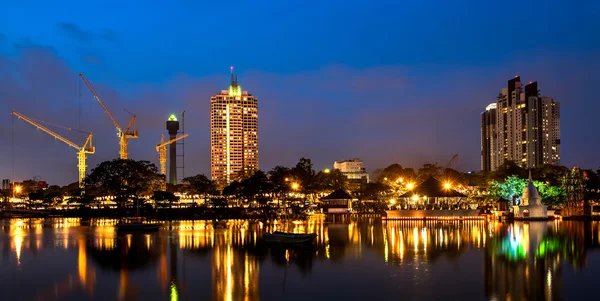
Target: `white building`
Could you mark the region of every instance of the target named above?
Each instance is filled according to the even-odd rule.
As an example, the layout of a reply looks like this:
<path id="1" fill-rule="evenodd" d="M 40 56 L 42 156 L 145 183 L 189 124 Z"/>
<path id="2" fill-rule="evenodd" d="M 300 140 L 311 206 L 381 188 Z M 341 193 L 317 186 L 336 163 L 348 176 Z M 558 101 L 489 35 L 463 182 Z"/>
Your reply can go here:
<path id="1" fill-rule="evenodd" d="M 233 73 L 233 67 L 231 73 L 231 83 L 228 90 L 223 90 L 218 94 L 211 97 L 211 177 L 222 187 L 243 176 L 259 169 L 258 152 L 258 99 L 242 89 Z"/>
<path id="2" fill-rule="evenodd" d="M 339 170 L 350 180 L 369 182 L 369 176 L 364 167 L 363 166 L 363 162 L 359 159 L 350 159 L 352 160 L 336 161 L 335 160 L 333 168 Z"/>

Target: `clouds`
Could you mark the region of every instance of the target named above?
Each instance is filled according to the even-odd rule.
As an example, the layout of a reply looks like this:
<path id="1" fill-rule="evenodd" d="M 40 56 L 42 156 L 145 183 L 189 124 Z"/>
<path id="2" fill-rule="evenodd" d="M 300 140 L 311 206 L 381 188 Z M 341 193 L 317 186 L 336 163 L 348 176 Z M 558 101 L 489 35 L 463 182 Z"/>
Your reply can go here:
<path id="1" fill-rule="evenodd" d="M 116 32 L 109 29 L 105 29 L 103 33 L 94 33 L 90 31 L 85 30 L 73 23 L 66 22 L 62 22 L 58 24 L 59 29 L 66 34 L 71 38 L 79 42 L 90 42 L 96 40 L 101 40 L 111 42 L 118 42 L 118 38 Z"/>

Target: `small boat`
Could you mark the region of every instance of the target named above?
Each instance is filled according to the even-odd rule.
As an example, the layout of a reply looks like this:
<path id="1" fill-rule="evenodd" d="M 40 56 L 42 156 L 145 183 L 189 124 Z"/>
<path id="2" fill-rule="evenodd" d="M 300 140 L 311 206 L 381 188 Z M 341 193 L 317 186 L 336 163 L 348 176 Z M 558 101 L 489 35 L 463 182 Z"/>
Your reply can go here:
<path id="1" fill-rule="evenodd" d="M 146 222 L 145 218 L 138 217 L 138 218 L 121 219 L 116 226 L 118 231 L 146 231 L 144 232 L 158 231 L 161 225 L 160 223 L 152 223 Z"/>
<path id="2" fill-rule="evenodd" d="M 307 244 L 312 243 L 315 238 L 317 237 L 317 233 L 303 234 L 298 234 L 276 231 L 272 233 L 266 233 L 268 232 L 263 233 L 263 238 L 265 242 L 273 243 L 294 244 Z"/>

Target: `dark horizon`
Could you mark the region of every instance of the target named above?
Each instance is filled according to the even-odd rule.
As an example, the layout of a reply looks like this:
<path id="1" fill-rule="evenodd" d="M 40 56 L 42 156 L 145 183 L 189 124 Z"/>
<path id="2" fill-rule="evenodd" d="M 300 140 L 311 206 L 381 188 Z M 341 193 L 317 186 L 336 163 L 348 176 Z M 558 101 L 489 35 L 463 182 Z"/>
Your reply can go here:
<path id="1" fill-rule="evenodd" d="M 595 80 L 600 77 L 600 37 L 593 28 L 600 28 L 600 19 L 594 17 L 600 6 L 597 2 L 574 6 L 559 1 L 526 3 L 513 11 L 507 4 L 433 1 L 429 3 L 371 3 L 367 6 L 358 1 L 307 2 L 300 8 L 287 3 L 200 3 L 133 6 L 107 1 L 102 8 L 75 1 L 70 3 L 28 5 L 23 2 L 6 3 L 0 13 L 0 113 L 4 114 L 0 122 L 0 178 L 12 179 L 14 133 L 15 182 L 39 176 L 50 183 L 64 185 L 77 181 L 77 151 L 20 120 L 11 120 L 12 109 L 30 117 L 92 132 L 97 153 L 88 158 L 88 172 L 102 161 L 118 158 L 118 142 L 113 125 L 76 74 L 84 73 L 123 128 L 129 119 L 124 107 L 138 116 L 139 139 L 129 140 L 130 158 L 159 163 L 155 149 L 169 116 L 186 110 L 186 176 L 210 173 L 210 96 L 228 87 L 229 66 L 235 65 L 241 87 L 258 98 L 260 169 L 269 170 L 276 165 L 292 166 L 302 157 L 311 158 L 317 171 L 332 166 L 334 161 L 362 158 L 369 173 L 394 163 L 417 169 L 424 163 L 446 164 L 454 154 L 460 154 L 455 168 L 463 171 L 480 170 L 480 114 L 517 73 L 524 83 L 537 82 L 542 95 L 551 97 L 561 103 L 562 165 L 596 169 L 600 166 L 595 117 L 600 108 L 594 88 Z M 52 129 L 79 144 L 84 142 L 85 135 Z M 533 11 L 544 17 L 523 25 Z M 224 14 L 237 16 L 223 21 Z"/>

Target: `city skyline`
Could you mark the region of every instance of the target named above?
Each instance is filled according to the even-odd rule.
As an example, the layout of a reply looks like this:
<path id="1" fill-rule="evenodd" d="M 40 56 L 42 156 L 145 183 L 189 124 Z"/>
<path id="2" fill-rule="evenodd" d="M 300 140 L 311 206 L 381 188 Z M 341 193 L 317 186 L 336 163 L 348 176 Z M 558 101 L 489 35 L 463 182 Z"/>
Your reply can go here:
<path id="1" fill-rule="evenodd" d="M 508 18 L 498 4 L 482 3 L 465 7 L 441 3 L 443 14 L 431 12 L 426 4 L 412 3 L 406 7 L 395 3 L 365 7 L 353 2 L 343 2 L 344 12 L 334 3 L 306 3 L 306 7 L 291 9 L 285 4 L 268 5 L 260 4 L 233 6 L 222 4 L 191 5 L 184 10 L 171 4 L 143 7 L 124 7 L 109 18 L 87 18 L 91 4 L 74 2 L 48 6 L 7 3 L 0 15 L 0 110 L 6 116 L 0 120 L 0 178 L 12 178 L 12 109 L 32 117 L 93 132 L 97 153 L 88 157 L 88 172 L 100 162 L 119 157 L 114 129 L 76 74 L 85 73 L 120 124 L 129 120 L 123 106 L 138 116 L 139 139 L 130 141 L 130 158 L 158 162 L 155 146 L 165 132 L 164 121 L 170 115 L 186 110 L 186 176 L 210 173 L 210 128 L 208 99 L 228 83 L 226 67 L 235 65 L 247 90 L 260 97 L 260 168 L 267 171 L 276 165 L 293 166 L 301 156 L 310 158 L 319 171 L 340 158 L 360 158 L 369 172 L 393 163 L 417 168 L 424 163 L 445 163 L 458 152 L 457 170 L 480 170 L 480 121 L 477 115 L 493 100 L 507 78 L 524 73 L 523 82 L 537 81 L 543 84 L 543 92 L 561 103 L 562 165 L 597 169 L 600 161 L 595 151 L 600 145 L 595 136 L 595 113 L 600 109 L 593 83 L 600 75 L 600 39 L 593 33 L 599 22 L 592 14 L 598 4 L 592 3 L 576 8 L 558 3 L 527 3 Z M 14 121 L 15 181 L 20 181 L 38 175 L 49 182 L 64 185 L 77 180 L 76 152 L 25 123 Z M 214 28 L 218 18 L 207 11 L 230 11 L 263 17 L 260 22 L 248 24 L 239 17 Z M 519 21 L 527 18 L 531 10 L 547 17 L 524 28 Z M 253 47 L 230 47 L 232 36 Z M 70 132 L 66 135 L 80 143 L 85 137 Z M 339 21 L 324 17 L 335 12 Z M 130 17 L 143 14 L 133 22 Z M 273 13 L 277 19 L 264 17 Z"/>

